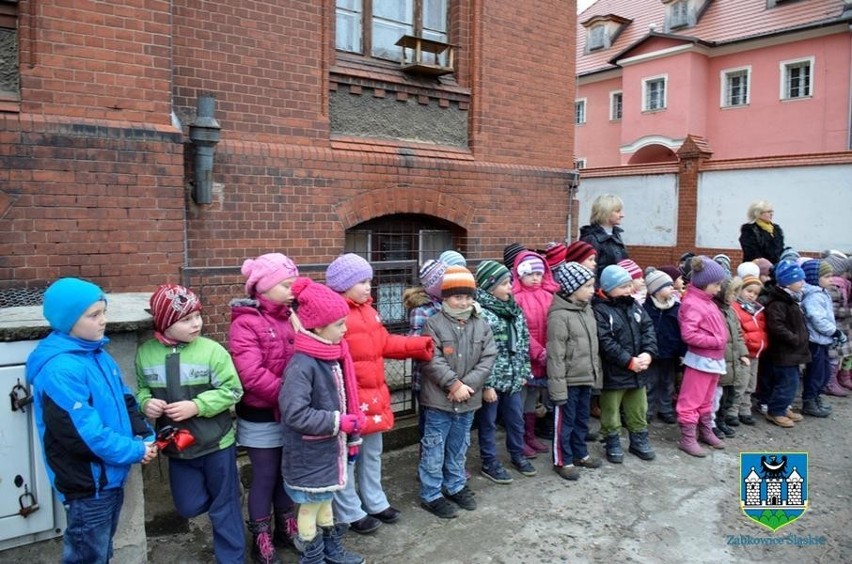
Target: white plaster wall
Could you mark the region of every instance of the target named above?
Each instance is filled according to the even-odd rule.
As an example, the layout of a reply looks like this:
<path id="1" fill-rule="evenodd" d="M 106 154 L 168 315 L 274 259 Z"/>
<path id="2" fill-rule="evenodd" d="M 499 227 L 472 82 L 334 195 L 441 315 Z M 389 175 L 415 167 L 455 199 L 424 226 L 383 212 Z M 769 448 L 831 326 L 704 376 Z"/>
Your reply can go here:
<path id="1" fill-rule="evenodd" d="M 592 203 L 598 195 L 610 193 L 619 196 L 624 203 L 623 238 L 626 246 L 676 246 L 677 224 L 677 198 L 676 175 L 672 174 L 650 175 L 582 179 L 578 191 L 580 226 L 588 224 Z"/>
<path id="2" fill-rule="evenodd" d="M 803 252 L 813 253 L 830 248 L 852 252 L 852 164 L 706 172 L 699 175 L 696 247 L 740 249 L 738 239 L 741 225 L 745 222 L 748 206 L 755 200 L 765 199 L 772 203 L 775 212 L 774 221 L 784 229 L 786 245 Z"/>

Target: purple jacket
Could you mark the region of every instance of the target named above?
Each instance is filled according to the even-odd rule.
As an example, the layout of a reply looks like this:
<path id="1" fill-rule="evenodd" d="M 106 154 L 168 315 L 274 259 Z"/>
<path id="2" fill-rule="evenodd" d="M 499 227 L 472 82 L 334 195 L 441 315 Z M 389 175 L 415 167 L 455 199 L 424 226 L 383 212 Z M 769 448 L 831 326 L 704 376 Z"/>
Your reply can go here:
<path id="1" fill-rule="evenodd" d="M 709 294 L 694 286 L 690 285 L 682 300 L 678 314 L 681 336 L 689 351 L 699 356 L 716 360 L 724 360 L 728 334 L 727 325 L 724 316 Z"/>
<path id="2" fill-rule="evenodd" d="M 232 317 L 229 332 L 229 348 L 244 390 L 243 398 L 236 406 L 237 415 L 243 419 L 256 422 L 271 422 L 280 420 L 278 401 L 285 369 L 294 353 L 295 332 L 289 320 L 291 310 L 288 305 L 275 303 L 259 295 L 256 299 L 240 299 L 231 301 Z"/>

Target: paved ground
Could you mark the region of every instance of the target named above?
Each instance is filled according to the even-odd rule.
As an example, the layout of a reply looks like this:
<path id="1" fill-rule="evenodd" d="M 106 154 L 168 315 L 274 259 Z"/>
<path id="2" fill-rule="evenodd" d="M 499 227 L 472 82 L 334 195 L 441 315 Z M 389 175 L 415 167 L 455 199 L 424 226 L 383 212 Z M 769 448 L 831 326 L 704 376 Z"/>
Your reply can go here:
<path id="1" fill-rule="evenodd" d="M 384 526 L 371 536 L 348 535 L 347 546 L 362 553 L 371 563 L 529 563 L 574 562 L 692 563 L 804 561 L 818 563 L 849 562 L 852 551 L 852 432 L 852 399 L 829 398 L 835 413 L 827 420 L 808 419 L 790 431 L 759 421 L 757 427 L 738 427 L 738 437 L 728 440 L 728 448 L 700 461 L 676 450 L 677 427 L 653 423 L 651 438 L 658 455 L 654 462 L 644 462 L 628 454 L 623 465 L 606 464 L 598 471 L 585 471 L 579 482 L 564 482 L 551 469 L 549 460 L 541 456 L 534 463 L 540 475 L 531 479 L 516 474 L 513 485 L 498 485 L 480 477 L 475 439 L 468 465 L 472 472 L 471 487 L 476 491 L 479 510 L 462 513 L 457 520 L 441 521 L 419 507 L 415 475 L 417 448 L 411 447 L 385 454 L 386 486 L 391 501 L 404 512 L 400 523 Z M 739 508 L 739 451 L 809 451 L 810 509 L 797 521 L 774 533 L 744 517 Z M 169 522 L 160 515 L 155 537 L 149 532 L 149 561 L 158 564 L 213 562 L 207 518 Z M 56 562 L 56 544 L 48 542 L 26 563 Z M 164 497 L 163 508 L 170 502 L 156 475 L 148 475 L 147 497 Z M 284 563 L 296 562 L 295 553 L 280 551 Z M 594 452 L 602 455 L 601 445 L 594 444 Z M 799 547 L 800 542 L 820 543 Z"/>

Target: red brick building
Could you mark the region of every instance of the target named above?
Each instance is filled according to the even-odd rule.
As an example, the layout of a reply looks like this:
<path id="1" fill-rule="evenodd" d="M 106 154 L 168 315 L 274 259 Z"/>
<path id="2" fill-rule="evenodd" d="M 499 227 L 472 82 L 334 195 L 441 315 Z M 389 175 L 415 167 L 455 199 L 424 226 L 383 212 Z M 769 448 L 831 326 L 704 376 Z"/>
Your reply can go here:
<path id="1" fill-rule="evenodd" d="M 418 261 L 449 245 L 477 258 L 500 257 L 501 248 L 513 240 L 536 246 L 565 236 L 573 152 L 575 2 L 552 0 L 490 0 L 389 3 L 374 2 L 241 0 L 220 2 L 0 0 L 0 152 L 0 290 L 41 287 L 60 276 L 84 276 L 112 291 L 145 291 L 164 281 L 209 282 L 213 275 L 223 275 L 232 292 L 243 259 L 270 251 L 283 251 L 301 264 L 326 264 L 343 250 L 362 252 L 375 262 L 405 260 L 403 271 L 412 274 Z M 196 203 L 193 157 L 197 148 L 188 137 L 199 95 L 214 96 L 220 139 L 215 148 L 210 203 Z M 403 35 L 426 37 L 454 46 L 452 72 L 441 75 L 403 72 L 395 39 Z M 446 52 L 436 66 L 449 67 Z"/>

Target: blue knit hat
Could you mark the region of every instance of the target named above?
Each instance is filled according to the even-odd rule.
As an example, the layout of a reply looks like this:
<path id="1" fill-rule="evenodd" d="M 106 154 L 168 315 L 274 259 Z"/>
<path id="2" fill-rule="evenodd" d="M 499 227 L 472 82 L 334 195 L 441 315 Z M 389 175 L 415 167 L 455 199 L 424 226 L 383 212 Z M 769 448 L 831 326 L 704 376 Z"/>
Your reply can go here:
<path id="1" fill-rule="evenodd" d="M 799 265 L 792 261 L 788 260 L 782 260 L 775 267 L 775 277 L 776 281 L 779 286 L 786 287 L 805 279 L 805 273 Z"/>
<path id="2" fill-rule="evenodd" d="M 632 279 L 630 273 L 622 267 L 617 265 L 609 265 L 602 271 L 600 278 L 600 287 L 605 293 L 609 293 L 613 290 L 626 284 L 632 283 Z"/>
<path id="3" fill-rule="evenodd" d="M 559 285 L 562 292 L 569 296 L 574 293 L 590 280 L 594 279 L 594 273 L 590 270 L 577 262 L 569 262 L 559 265 L 554 271 L 554 279 Z"/>
<path id="4" fill-rule="evenodd" d="M 353 253 L 347 253 L 336 258 L 328 267 L 326 271 L 326 285 L 337 292 L 341 293 L 345 292 L 360 282 L 372 279 L 373 275 L 373 270 L 371 266 L 365 259 L 358 255 Z"/>
<path id="5" fill-rule="evenodd" d="M 831 275 L 833 272 L 831 265 L 824 260 L 810 259 L 802 263 L 801 267 L 805 274 L 805 280 L 808 285 L 819 286 L 819 277 Z"/>
<path id="6" fill-rule="evenodd" d="M 466 258 L 460 253 L 454 250 L 446 250 L 439 255 L 438 260 L 449 266 L 467 266 Z"/>
<path id="7" fill-rule="evenodd" d="M 106 296 L 102 289 L 93 283 L 77 278 L 62 278 L 50 285 L 44 294 L 43 309 L 43 314 L 53 329 L 63 333 L 68 334 L 85 311 L 97 301 L 107 301 Z"/>

